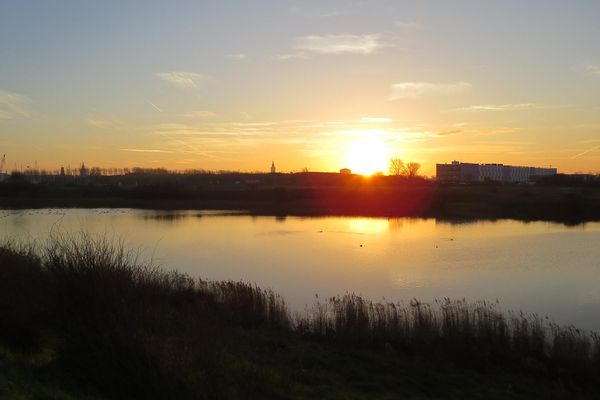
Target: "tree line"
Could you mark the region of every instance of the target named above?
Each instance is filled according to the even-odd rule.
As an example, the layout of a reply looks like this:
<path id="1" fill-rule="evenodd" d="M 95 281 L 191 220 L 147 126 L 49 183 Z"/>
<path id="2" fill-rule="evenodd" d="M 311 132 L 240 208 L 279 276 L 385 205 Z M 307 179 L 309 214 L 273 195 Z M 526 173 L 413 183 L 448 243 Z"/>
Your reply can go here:
<path id="1" fill-rule="evenodd" d="M 405 163 L 400 159 L 394 158 L 390 159 L 389 166 L 389 175 L 399 176 L 414 177 L 418 176 L 418 171 L 420 170 L 421 166 L 418 162 L 409 162 Z"/>

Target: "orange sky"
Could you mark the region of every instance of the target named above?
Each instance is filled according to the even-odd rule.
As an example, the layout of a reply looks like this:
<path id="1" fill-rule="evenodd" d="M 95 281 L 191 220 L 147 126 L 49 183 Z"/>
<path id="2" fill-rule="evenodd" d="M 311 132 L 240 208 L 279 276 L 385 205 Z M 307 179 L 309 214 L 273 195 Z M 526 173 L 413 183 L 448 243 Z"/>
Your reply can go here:
<path id="1" fill-rule="evenodd" d="M 600 3 L 594 1 L 556 4 L 544 2 L 470 2 L 434 3 L 422 2 L 303 2 L 303 6 L 286 1 L 249 2 L 234 8 L 213 2 L 153 4 L 142 7 L 107 1 L 100 4 L 58 3 L 51 5 L 7 1 L 0 11 L 0 36 L 11 40 L 0 40 L 0 154 L 6 153 L 8 170 L 28 166 L 52 169 L 86 162 L 89 166 L 266 171 L 274 160 L 280 171 L 336 171 L 345 166 L 362 173 L 385 169 L 390 157 L 422 163 L 424 175 L 434 175 L 436 161 L 495 162 L 508 164 L 557 167 L 562 172 L 600 172 L 600 51 L 593 38 L 600 37 Z"/>

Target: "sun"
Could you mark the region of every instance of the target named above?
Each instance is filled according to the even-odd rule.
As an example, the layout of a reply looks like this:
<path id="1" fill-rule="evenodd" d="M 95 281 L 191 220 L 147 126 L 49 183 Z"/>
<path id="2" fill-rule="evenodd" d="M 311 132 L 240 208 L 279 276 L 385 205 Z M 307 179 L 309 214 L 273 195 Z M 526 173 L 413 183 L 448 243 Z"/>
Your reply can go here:
<path id="1" fill-rule="evenodd" d="M 386 172 L 388 167 L 389 157 L 389 150 L 383 138 L 376 136 L 366 135 L 349 142 L 345 160 L 347 166 L 352 172 L 364 175 L 371 175 L 380 172 Z"/>

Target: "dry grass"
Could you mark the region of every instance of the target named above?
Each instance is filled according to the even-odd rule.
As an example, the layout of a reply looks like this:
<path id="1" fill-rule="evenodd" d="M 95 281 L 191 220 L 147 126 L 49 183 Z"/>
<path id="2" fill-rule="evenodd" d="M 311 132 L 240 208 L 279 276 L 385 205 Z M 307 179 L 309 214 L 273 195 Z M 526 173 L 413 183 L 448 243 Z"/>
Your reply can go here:
<path id="1" fill-rule="evenodd" d="M 598 336 L 570 327 L 560 327 L 539 316 L 522 313 L 502 313 L 497 303 L 442 300 L 429 305 L 415 300 L 408 303 L 376 303 L 351 294 L 318 302 L 303 314 L 291 317 L 283 299 L 274 292 L 241 282 L 211 282 L 164 270 L 140 260 L 136 253 L 128 251 L 121 241 L 85 234 L 54 236 L 39 246 L 24 246 L 8 243 L 0 247 L 0 342 L 22 349 L 50 346 L 57 349 L 60 365 L 68 374 L 110 398 L 197 398 L 200 391 L 204 397 L 236 397 L 230 394 L 260 375 L 257 371 L 244 371 L 235 355 L 244 351 L 244 331 L 258 331 L 287 338 L 298 338 L 379 350 L 401 356 L 440 359 L 475 368 L 504 364 L 548 377 L 592 384 L 600 377 L 600 342 Z"/>

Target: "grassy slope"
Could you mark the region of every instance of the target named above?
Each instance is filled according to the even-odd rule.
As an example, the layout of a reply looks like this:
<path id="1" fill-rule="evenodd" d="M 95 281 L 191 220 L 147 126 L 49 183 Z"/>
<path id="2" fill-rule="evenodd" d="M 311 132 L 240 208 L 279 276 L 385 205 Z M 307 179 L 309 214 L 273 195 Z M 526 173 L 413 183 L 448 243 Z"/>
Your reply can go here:
<path id="1" fill-rule="evenodd" d="M 51 248 L 43 264 L 31 252 L 0 248 L 0 327 L 0 340 L 6 343 L 0 350 L 0 399 L 71 399 L 100 394 L 105 398 L 328 399 L 459 399 L 598 398 L 597 385 L 586 378 L 589 369 L 595 378 L 598 364 L 584 356 L 575 359 L 587 363 L 583 375 L 560 373 L 571 364 L 560 360 L 568 351 L 548 360 L 547 366 L 560 366 L 554 373 L 543 364 L 513 349 L 514 357 L 502 358 L 480 355 L 475 351 L 485 338 L 473 335 L 469 356 L 456 357 L 456 348 L 442 336 L 435 349 L 421 348 L 408 353 L 394 350 L 386 340 L 393 341 L 393 335 L 372 342 L 354 334 L 363 319 L 354 319 L 361 299 L 353 297 L 347 302 L 336 303 L 344 311 L 337 338 L 315 333 L 304 334 L 287 326 L 278 298 L 266 291 L 236 282 L 197 284 L 183 276 L 141 268 L 103 242 L 73 242 Z M 586 343 L 562 330 L 569 345 Z M 420 327 L 413 328 L 409 333 L 427 332 Z M 523 333 L 518 338 L 536 338 Z M 417 315 L 424 319 L 425 311 Z"/>
<path id="2" fill-rule="evenodd" d="M 287 338 L 274 336 L 258 336 L 251 340 L 252 352 L 271 351 L 268 369 L 274 384 L 270 386 L 272 396 L 287 399 L 457 399 L 595 398 L 592 395 L 579 393 L 575 388 L 565 388 L 556 383 L 506 369 L 496 369 L 484 371 L 463 368 L 440 362 L 352 348 L 309 340 L 291 340 Z M 293 379 L 289 379 L 289 375 L 280 373 L 291 367 Z M 262 356 L 258 364 L 264 367 Z M 273 354 L 274 348 L 279 350 Z"/>
<path id="3" fill-rule="evenodd" d="M 237 380 L 246 384 L 231 391 L 227 397 L 259 399 L 383 399 L 530 399 L 534 398 L 555 399 L 598 398 L 591 394 L 584 394 L 556 383 L 506 370 L 495 370 L 482 372 L 377 352 L 359 350 L 307 340 L 295 340 L 282 335 L 263 334 L 263 332 L 244 332 L 247 345 L 245 354 L 231 359 Z M 50 400 L 97 399 L 102 398 L 85 394 L 82 389 L 69 382 L 69 378 L 60 372 L 53 363 L 56 361 L 51 351 L 27 356 L 2 349 L 0 353 L 0 399 L 46 399 Z"/>
<path id="4" fill-rule="evenodd" d="M 61 400 L 84 399 L 91 400 L 95 397 L 86 396 L 79 392 L 73 384 L 68 384 L 66 379 L 53 367 L 56 359 L 54 352 L 48 349 L 34 354 L 22 354 L 11 350 L 5 347 L 0 347 L 0 399 L 28 400 L 33 399 Z"/>

